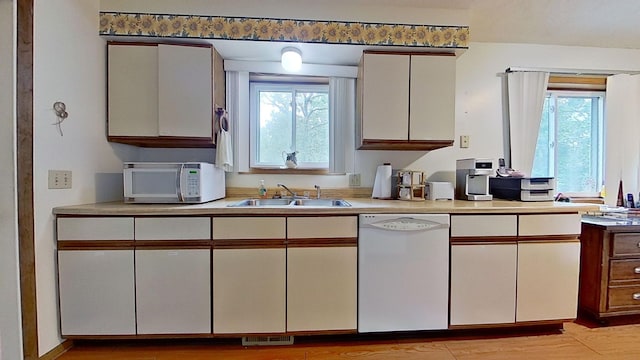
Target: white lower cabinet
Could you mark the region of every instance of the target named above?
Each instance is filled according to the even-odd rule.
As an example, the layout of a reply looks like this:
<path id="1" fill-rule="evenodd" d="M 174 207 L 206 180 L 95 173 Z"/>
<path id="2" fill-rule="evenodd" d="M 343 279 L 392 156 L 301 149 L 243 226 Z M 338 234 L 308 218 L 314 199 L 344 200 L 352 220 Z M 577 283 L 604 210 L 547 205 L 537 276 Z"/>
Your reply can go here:
<path id="1" fill-rule="evenodd" d="M 288 248 L 287 254 L 287 331 L 306 331 L 355 330 L 357 326 L 357 249 L 355 245 L 348 247 L 312 247 Z"/>
<path id="2" fill-rule="evenodd" d="M 515 243 L 495 244 L 464 244 L 451 246 L 451 289 L 450 312 L 450 325 L 456 325 L 513 323 L 515 319 L 516 308 L 516 285 L 517 247 Z"/>
<path id="3" fill-rule="evenodd" d="M 334 217 L 287 217 L 287 235 L 288 239 L 287 258 L 287 332 L 317 331 L 356 330 L 357 326 L 357 216 L 336 216 Z"/>
<path id="4" fill-rule="evenodd" d="M 135 250 L 135 264 L 137 323 L 137 334 L 188 334 L 211 333 L 210 254 L 210 249 L 179 249 L 147 250 Z"/>
<path id="5" fill-rule="evenodd" d="M 214 243 L 213 256 L 213 334 L 239 334 L 284 333 L 286 329 L 286 217 L 213 217 L 212 222 L 212 231 Z"/>
<path id="6" fill-rule="evenodd" d="M 62 336 L 81 335 L 131 335 L 136 334 L 136 326 L 134 284 L 134 250 L 58 250 L 58 257 L 61 331 Z"/>
<path id="7" fill-rule="evenodd" d="M 576 318 L 577 310 L 580 258 L 580 244 L 577 240 L 565 242 L 523 242 L 518 244 L 518 275 L 517 308 L 516 321 L 520 322 L 561 319 L 571 319 Z"/>
<path id="8" fill-rule="evenodd" d="M 227 249 L 213 249 L 213 332 L 219 334 L 264 333 L 281 333 L 285 332 L 286 301 L 285 297 L 286 265 L 286 248 Z"/>

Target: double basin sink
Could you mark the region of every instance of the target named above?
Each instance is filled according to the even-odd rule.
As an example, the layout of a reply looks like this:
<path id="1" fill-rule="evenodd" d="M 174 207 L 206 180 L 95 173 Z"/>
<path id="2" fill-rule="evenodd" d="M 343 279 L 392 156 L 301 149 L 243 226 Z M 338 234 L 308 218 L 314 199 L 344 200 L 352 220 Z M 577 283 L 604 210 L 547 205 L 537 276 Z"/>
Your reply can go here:
<path id="1" fill-rule="evenodd" d="M 227 206 L 232 207 L 269 207 L 276 206 L 299 207 L 349 207 L 352 205 L 343 199 L 321 199 L 301 198 L 293 199 L 289 198 L 269 199 L 255 199 L 245 199 L 233 204 Z"/>

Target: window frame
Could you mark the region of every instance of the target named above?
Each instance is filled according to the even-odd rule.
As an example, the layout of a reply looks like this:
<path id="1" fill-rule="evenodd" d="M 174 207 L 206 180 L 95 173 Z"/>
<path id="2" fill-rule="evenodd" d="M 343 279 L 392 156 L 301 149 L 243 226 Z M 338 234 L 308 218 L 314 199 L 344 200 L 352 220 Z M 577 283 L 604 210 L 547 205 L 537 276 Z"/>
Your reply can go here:
<path id="1" fill-rule="evenodd" d="M 249 123 L 249 169 L 252 171 L 259 170 L 297 172 L 313 171 L 328 172 L 331 166 L 331 159 L 332 147 L 334 143 L 333 135 L 335 126 L 333 117 L 331 116 L 332 106 L 330 99 L 331 94 L 330 89 L 329 80 L 325 78 L 292 76 L 282 76 L 275 80 L 271 77 L 264 81 L 258 80 L 250 80 L 249 85 L 249 106 L 250 110 Z M 274 163 L 262 163 L 258 162 L 259 140 L 259 94 L 263 91 L 280 91 L 292 93 L 292 104 L 295 104 L 295 92 L 312 92 L 325 93 L 327 96 L 327 118 L 329 127 L 328 142 L 329 146 L 328 153 L 330 159 L 326 162 L 317 163 L 319 162 L 308 163 L 298 162 L 298 168 L 292 169 L 283 167 L 284 162 L 276 164 Z M 292 120 L 293 126 L 292 131 L 295 131 L 295 106 L 292 110 Z M 289 149 L 292 151 L 298 149 Z"/>
<path id="2" fill-rule="evenodd" d="M 600 197 L 599 188 L 604 182 L 604 166 L 605 159 L 604 155 L 605 121 L 606 91 L 602 90 L 562 89 L 557 89 L 549 88 L 545 96 L 553 102 L 548 105 L 554 107 L 554 111 L 550 111 L 549 118 L 549 126 L 550 138 L 547 145 L 549 146 L 549 170 L 552 172 L 548 175 L 557 179 L 558 169 L 558 120 L 556 117 L 557 111 L 557 101 L 558 97 L 594 98 L 598 99 L 596 104 L 592 104 L 591 115 L 597 110 L 597 122 L 592 123 L 591 134 L 592 152 L 591 156 L 593 173 L 591 175 L 595 180 L 595 188 L 593 192 L 577 192 L 573 191 L 567 192 L 563 192 L 564 195 L 579 197 Z M 560 191 L 556 184 L 556 193 Z M 597 106 L 597 109 L 593 109 L 593 106 Z"/>

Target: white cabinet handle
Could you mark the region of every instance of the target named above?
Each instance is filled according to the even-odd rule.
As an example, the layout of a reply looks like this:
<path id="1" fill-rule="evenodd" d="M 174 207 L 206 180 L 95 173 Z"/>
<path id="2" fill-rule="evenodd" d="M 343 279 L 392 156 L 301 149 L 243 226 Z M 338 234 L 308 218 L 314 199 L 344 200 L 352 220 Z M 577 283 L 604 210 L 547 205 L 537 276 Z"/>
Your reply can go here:
<path id="1" fill-rule="evenodd" d="M 632 297 L 633 297 L 633 300 L 640 300 L 640 293 L 634 293 Z"/>
<path id="2" fill-rule="evenodd" d="M 640 249 L 640 241 L 637 245 Z"/>
<path id="3" fill-rule="evenodd" d="M 634 269 L 634 273 L 636 274 L 640 274 L 640 267 L 635 267 Z"/>

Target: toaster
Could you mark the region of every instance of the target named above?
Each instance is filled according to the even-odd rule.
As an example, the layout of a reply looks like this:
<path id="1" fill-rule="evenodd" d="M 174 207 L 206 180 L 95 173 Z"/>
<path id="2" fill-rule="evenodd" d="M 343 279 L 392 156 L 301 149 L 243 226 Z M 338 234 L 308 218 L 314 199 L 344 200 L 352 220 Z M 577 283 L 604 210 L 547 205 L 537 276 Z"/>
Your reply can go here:
<path id="1" fill-rule="evenodd" d="M 425 197 L 428 200 L 452 200 L 454 197 L 454 188 L 452 182 L 426 182 L 425 191 L 426 194 Z"/>

